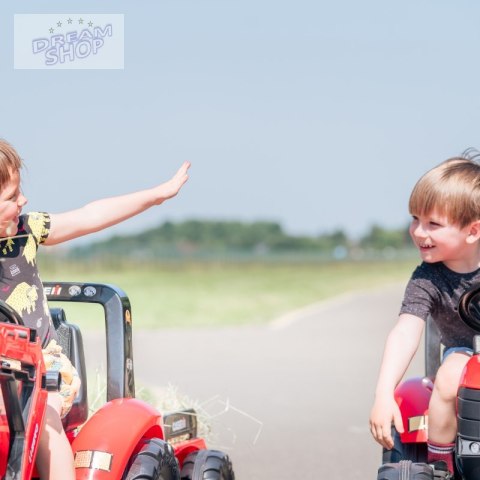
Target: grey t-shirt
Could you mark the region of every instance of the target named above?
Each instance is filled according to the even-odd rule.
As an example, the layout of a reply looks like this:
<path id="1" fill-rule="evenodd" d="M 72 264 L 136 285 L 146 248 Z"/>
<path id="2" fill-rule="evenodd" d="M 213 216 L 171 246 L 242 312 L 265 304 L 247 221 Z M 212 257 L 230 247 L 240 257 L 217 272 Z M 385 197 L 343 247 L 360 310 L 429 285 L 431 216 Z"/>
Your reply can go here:
<path id="1" fill-rule="evenodd" d="M 446 348 L 463 346 L 472 348 L 472 340 L 476 332 L 465 324 L 461 319 L 458 313 L 458 305 L 461 295 L 468 289 L 474 285 L 480 283 L 480 269 L 467 273 L 457 273 L 449 269 L 442 263 L 424 263 L 417 267 L 407 285 L 400 312 L 414 315 L 426 320 L 430 314 L 439 329 L 442 341 Z"/>

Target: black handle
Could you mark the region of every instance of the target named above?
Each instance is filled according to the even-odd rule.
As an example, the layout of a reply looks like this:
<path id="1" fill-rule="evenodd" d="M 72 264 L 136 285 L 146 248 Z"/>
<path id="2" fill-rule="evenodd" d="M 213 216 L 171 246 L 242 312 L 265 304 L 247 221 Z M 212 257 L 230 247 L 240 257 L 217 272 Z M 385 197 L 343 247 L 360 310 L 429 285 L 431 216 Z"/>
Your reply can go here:
<path id="1" fill-rule="evenodd" d="M 104 307 L 107 345 L 107 401 L 117 398 L 126 398 L 135 397 L 132 338 L 131 307 L 129 299 L 123 290 L 113 285 L 106 284 L 63 282 L 44 282 L 43 284 L 48 301 L 76 302 L 95 303 L 100 304 Z"/>

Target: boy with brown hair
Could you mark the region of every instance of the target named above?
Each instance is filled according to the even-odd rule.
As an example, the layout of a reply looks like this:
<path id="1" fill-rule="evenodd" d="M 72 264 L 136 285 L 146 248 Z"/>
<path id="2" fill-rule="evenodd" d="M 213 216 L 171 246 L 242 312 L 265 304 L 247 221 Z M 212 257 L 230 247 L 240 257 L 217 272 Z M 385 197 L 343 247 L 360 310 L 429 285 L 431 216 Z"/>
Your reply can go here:
<path id="1" fill-rule="evenodd" d="M 406 288 L 398 320 L 387 338 L 375 394 L 375 399 L 370 418 L 370 428 L 374 439 L 387 449 L 394 447 L 391 432 L 392 421 L 398 432 L 403 432 L 402 421 L 399 408 L 394 399 L 394 390 L 402 378 L 419 345 L 427 317 L 431 315 L 439 329 L 445 349 L 442 363 L 437 373 L 429 406 L 428 433 L 428 463 L 444 461 L 451 473 L 454 469 L 453 455 L 457 428 L 456 417 L 456 393 L 462 371 L 472 353 L 472 342 L 475 332 L 462 322 L 457 311 L 458 302 L 463 292 L 480 281 L 480 165 L 474 159 L 462 156 L 449 159 L 426 173 L 416 184 L 410 196 L 409 209 L 412 218 L 410 234 L 423 262 L 414 272 Z"/>
<path id="2" fill-rule="evenodd" d="M 61 355 L 55 341 L 56 337 L 36 263 L 36 253 L 39 245 L 54 245 L 107 228 L 134 216 L 175 196 L 187 180 L 190 163 L 185 162 L 170 180 L 152 188 L 125 195 L 95 201 L 75 210 L 59 214 L 35 213 L 20 214 L 27 201 L 20 188 L 20 173 L 23 163 L 14 148 L 4 140 L 0 140 L 0 298 L 18 311 L 27 326 L 35 329 L 42 342 L 46 363 L 58 364 L 58 369 L 72 371 L 67 358 Z M 69 410 L 79 388 L 79 379 L 72 374 L 67 385 L 63 385 L 60 393 L 49 393 L 44 430 L 40 438 L 37 459 L 37 467 L 42 480 L 73 480 L 75 476 L 72 451 L 63 429 L 61 419 Z"/>

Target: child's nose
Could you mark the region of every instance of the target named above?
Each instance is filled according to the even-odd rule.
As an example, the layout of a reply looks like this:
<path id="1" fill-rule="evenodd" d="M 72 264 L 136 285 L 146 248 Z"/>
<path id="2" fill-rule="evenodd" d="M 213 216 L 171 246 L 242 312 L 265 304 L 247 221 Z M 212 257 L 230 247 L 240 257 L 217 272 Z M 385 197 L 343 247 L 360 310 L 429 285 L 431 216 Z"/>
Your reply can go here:
<path id="1" fill-rule="evenodd" d="M 413 230 L 414 235 L 418 237 L 425 237 L 426 235 L 425 230 L 422 224 L 419 222 L 415 227 Z"/>
<path id="2" fill-rule="evenodd" d="M 17 200 L 17 205 L 20 207 L 22 207 L 27 204 L 28 201 L 26 197 L 22 194 L 20 194 Z"/>

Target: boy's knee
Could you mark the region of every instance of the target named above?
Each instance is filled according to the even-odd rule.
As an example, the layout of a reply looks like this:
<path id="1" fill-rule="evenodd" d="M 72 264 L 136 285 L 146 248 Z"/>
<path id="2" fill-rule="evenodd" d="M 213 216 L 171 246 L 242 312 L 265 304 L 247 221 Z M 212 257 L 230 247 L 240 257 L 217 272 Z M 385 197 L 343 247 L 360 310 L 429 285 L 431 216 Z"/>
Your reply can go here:
<path id="1" fill-rule="evenodd" d="M 458 386 L 458 382 L 453 382 L 449 380 L 451 376 L 445 375 L 437 374 L 434 384 L 434 393 L 444 401 L 453 401 L 456 397 Z"/>
<path id="2" fill-rule="evenodd" d="M 463 369 L 469 358 L 467 355 L 459 354 L 452 354 L 439 368 L 436 375 L 434 385 L 434 389 L 436 392 L 443 400 L 450 401 L 456 398 L 459 383 L 463 370 Z"/>

